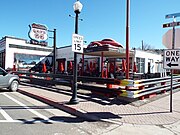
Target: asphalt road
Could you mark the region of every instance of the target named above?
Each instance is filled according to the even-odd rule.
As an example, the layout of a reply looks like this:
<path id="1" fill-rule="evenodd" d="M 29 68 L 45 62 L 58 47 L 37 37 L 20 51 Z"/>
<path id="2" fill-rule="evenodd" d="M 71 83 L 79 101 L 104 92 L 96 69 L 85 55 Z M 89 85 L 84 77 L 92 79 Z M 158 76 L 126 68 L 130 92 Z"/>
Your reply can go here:
<path id="1" fill-rule="evenodd" d="M 85 119 L 79 118 L 76 117 L 55 108 L 31 98 L 21 94 L 17 92 L 12 92 L 0 91 L 0 135 L 73 135 L 79 135 L 100 134 L 108 132 L 110 130 L 114 129 L 119 126 L 119 125 L 107 123 L 105 122 L 100 122 L 86 121 Z"/>

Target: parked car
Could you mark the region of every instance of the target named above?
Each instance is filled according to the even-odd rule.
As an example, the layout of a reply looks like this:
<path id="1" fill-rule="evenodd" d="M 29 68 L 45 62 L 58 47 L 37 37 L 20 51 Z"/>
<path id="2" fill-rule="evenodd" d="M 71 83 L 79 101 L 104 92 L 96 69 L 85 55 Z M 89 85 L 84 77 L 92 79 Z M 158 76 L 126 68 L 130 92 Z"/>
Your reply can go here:
<path id="1" fill-rule="evenodd" d="M 14 91 L 13 92 L 18 90 L 19 82 L 19 76 L 17 75 L 12 74 L 7 72 L 2 68 L 0 66 L 0 88 L 6 88 L 10 90 L 10 91 Z"/>

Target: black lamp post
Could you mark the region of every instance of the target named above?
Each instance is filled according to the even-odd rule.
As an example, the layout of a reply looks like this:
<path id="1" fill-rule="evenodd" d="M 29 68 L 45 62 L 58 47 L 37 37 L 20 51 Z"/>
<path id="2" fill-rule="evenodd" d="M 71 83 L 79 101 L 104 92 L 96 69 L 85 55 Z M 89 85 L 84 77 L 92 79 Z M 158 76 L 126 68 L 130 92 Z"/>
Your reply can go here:
<path id="1" fill-rule="evenodd" d="M 72 97 L 69 102 L 71 104 L 78 104 L 79 102 L 77 98 L 77 54 L 78 53 L 74 52 L 74 61 L 73 76 L 73 81 L 72 88 L 73 92 Z M 81 11 L 83 6 L 79 1 L 80 0 L 77 0 L 74 4 L 73 6 L 75 14 L 76 14 L 75 19 L 75 34 L 78 34 L 78 15 L 79 15 Z"/>

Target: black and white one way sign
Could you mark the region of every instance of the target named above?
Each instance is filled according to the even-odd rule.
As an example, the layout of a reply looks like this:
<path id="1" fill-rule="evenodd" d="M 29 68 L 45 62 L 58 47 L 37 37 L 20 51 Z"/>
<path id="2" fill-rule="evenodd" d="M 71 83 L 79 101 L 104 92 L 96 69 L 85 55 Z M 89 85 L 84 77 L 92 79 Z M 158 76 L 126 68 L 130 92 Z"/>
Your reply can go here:
<path id="1" fill-rule="evenodd" d="M 180 50 L 176 49 L 173 49 L 169 50 L 164 50 L 164 55 L 163 60 L 164 58 L 163 62 L 164 61 L 163 65 L 165 69 L 180 69 Z"/>

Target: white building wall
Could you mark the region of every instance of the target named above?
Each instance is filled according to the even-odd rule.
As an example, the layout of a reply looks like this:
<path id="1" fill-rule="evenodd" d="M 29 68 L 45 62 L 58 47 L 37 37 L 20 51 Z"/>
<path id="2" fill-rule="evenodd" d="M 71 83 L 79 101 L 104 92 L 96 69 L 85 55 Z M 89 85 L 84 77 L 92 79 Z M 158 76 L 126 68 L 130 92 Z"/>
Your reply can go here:
<path id="1" fill-rule="evenodd" d="M 72 47 L 70 46 L 65 46 L 67 47 L 62 47 L 58 49 L 57 48 L 57 53 L 56 58 L 57 60 L 60 59 L 66 58 L 65 67 L 66 70 L 67 68 L 67 61 L 74 61 L 74 52 L 72 51 Z M 81 58 L 82 58 L 82 54 L 77 54 L 77 63 L 79 63 Z M 84 58 L 93 58 L 97 56 L 91 56 L 85 55 Z"/>
<path id="2" fill-rule="evenodd" d="M 73 61 L 74 59 L 74 52 L 72 52 L 71 47 L 63 47 L 65 48 L 61 48 L 57 50 L 57 53 L 56 58 L 59 59 L 66 58 L 66 61 Z M 77 59 L 79 63 L 80 58 L 82 58 L 82 54 L 77 54 Z M 95 57 L 93 56 L 89 56 L 85 55 L 84 57 L 86 58 Z"/>
<path id="3" fill-rule="evenodd" d="M 5 69 L 9 68 L 13 68 L 14 60 L 14 53 L 28 54 L 41 55 L 47 56 L 48 55 L 52 53 L 50 52 L 49 52 L 34 50 L 23 49 L 15 48 L 9 48 L 9 44 L 17 45 L 26 46 L 32 47 L 47 48 L 49 49 L 49 47 L 42 47 L 38 45 L 35 45 L 29 44 L 25 41 L 27 40 L 12 38 L 6 38 L 6 50 L 5 65 Z"/>
<path id="4" fill-rule="evenodd" d="M 158 71 L 156 71 L 157 69 L 155 67 L 155 63 L 157 62 L 161 62 L 162 61 L 162 57 L 161 54 L 157 54 L 145 51 L 139 50 L 135 50 L 135 62 L 137 57 L 141 58 L 145 58 L 145 73 L 149 72 L 148 71 L 148 62 L 151 62 L 151 68 L 150 66 L 151 73 L 154 73 Z"/>
<path id="5" fill-rule="evenodd" d="M 140 58 L 144 58 L 145 60 L 145 73 L 149 72 L 148 71 L 148 62 L 151 62 L 151 69 L 150 67 L 151 73 L 154 73 L 159 72 L 155 65 L 155 63 L 160 62 L 162 61 L 162 57 L 161 54 L 158 54 L 145 51 L 139 50 L 135 50 L 134 62 L 135 61 L 136 63 L 136 59 L 137 57 Z M 72 52 L 71 46 L 66 46 L 68 47 L 63 47 L 58 49 L 57 52 L 57 59 L 67 58 L 66 59 L 66 61 L 72 61 L 74 60 L 74 52 Z M 81 57 L 82 59 L 82 55 L 80 54 L 79 54 L 77 55 L 77 59 L 78 63 Z M 89 56 L 86 55 L 83 57 L 88 58 L 92 58 L 97 56 Z M 65 69 L 67 69 L 67 62 L 65 64 Z M 104 60 L 106 59 L 104 56 Z M 98 65 L 101 66 L 101 65 L 102 64 Z M 101 59 L 100 60 L 101 62 Z"/>
<path id="6" fill-rule="evenodd" d="M 57 49 L 57 52 L 56 59 L 59 59 L 66 58 L 66 61 L 72 61 L 74 58 L 74 54 L 71 49 L 71 46 L 66 46 L 68 47 L 64 47 Z M 76 56 L 79 57 L 79 56 L 80 55 Z"/>

